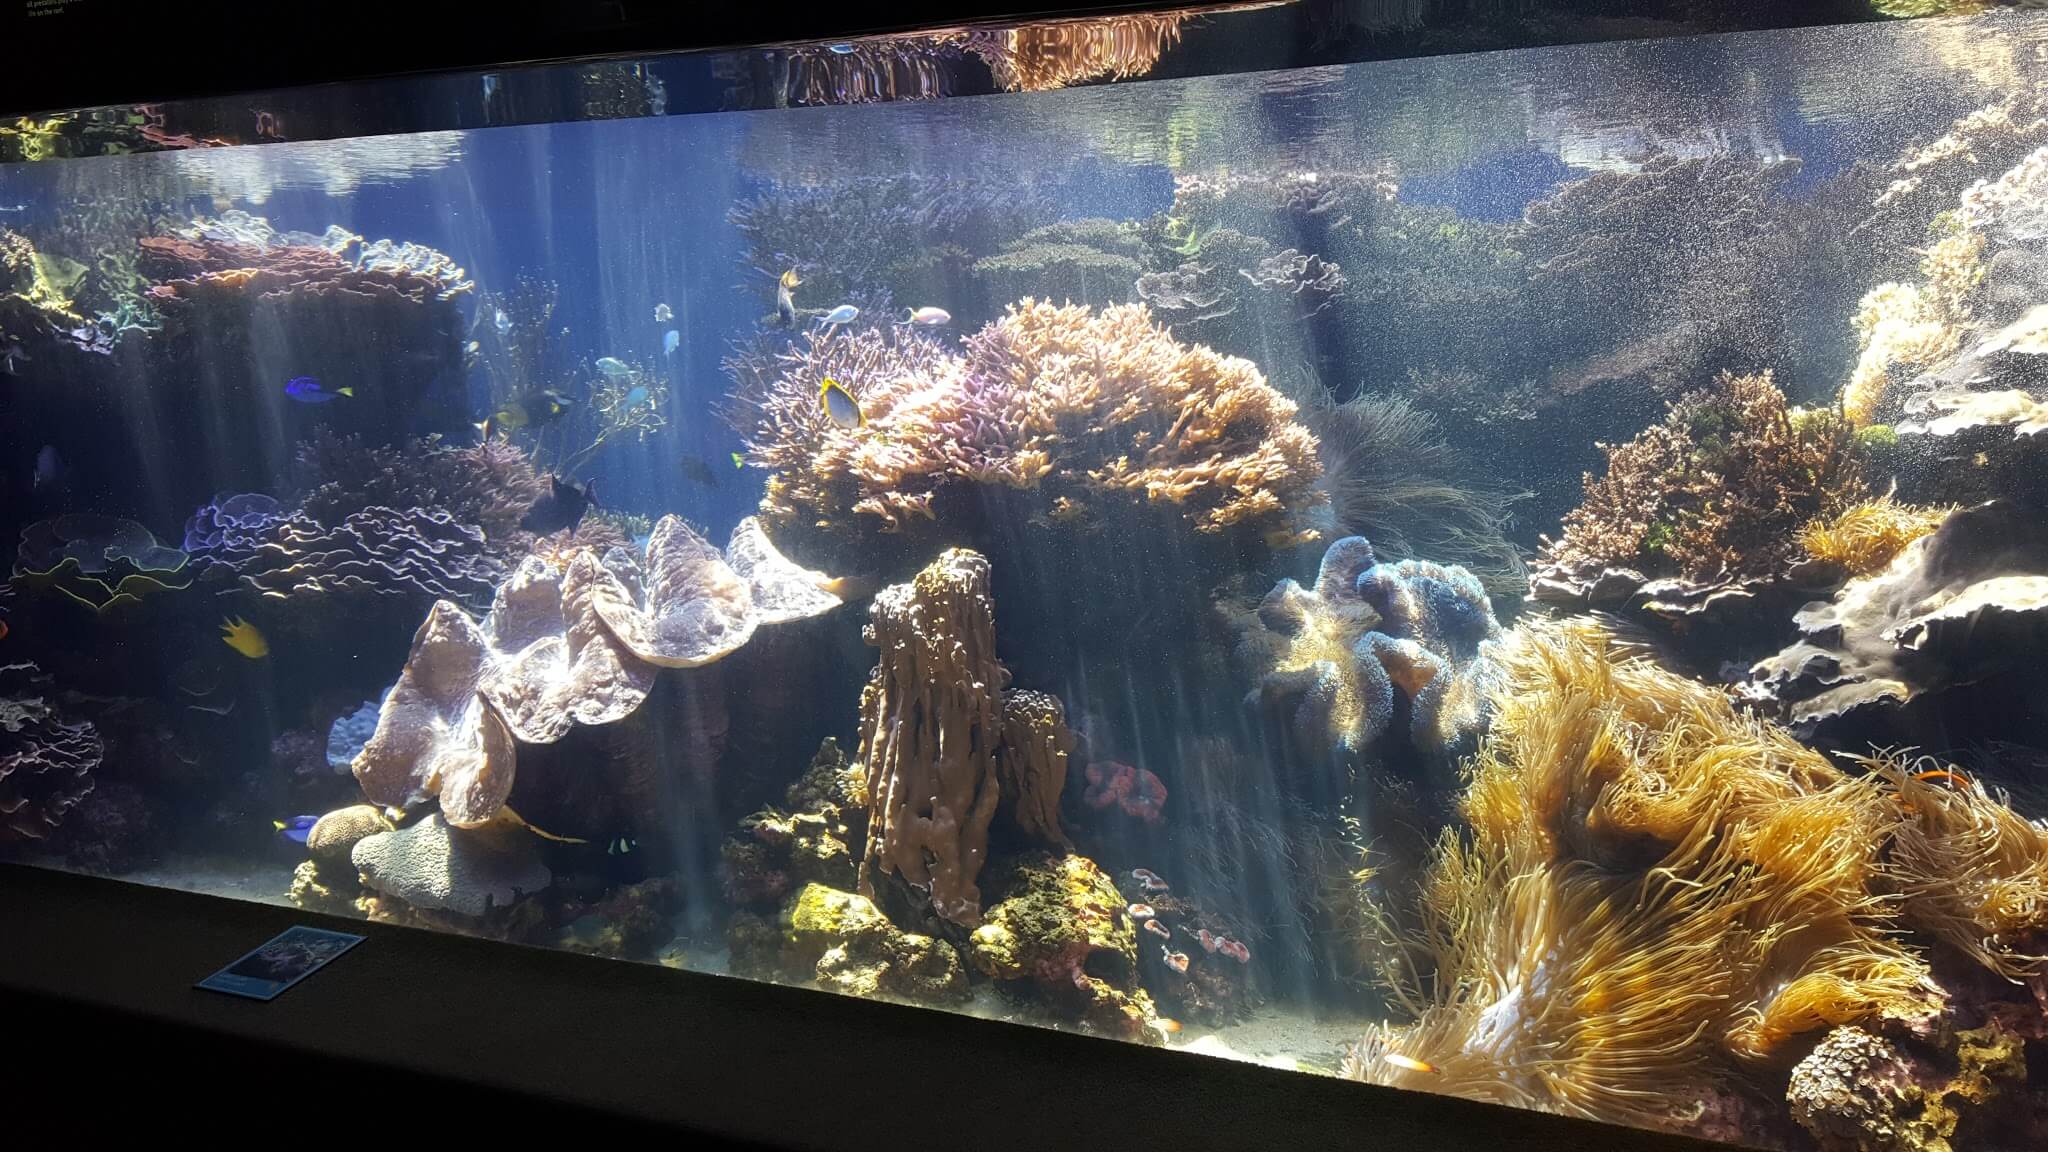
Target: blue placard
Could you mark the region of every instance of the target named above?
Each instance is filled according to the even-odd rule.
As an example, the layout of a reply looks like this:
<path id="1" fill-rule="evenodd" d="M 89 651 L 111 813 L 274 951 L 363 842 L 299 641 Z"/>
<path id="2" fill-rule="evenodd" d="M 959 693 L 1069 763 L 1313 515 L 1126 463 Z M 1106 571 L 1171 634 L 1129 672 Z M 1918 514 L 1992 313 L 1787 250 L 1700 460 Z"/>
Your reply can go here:
<path id="1" fill-rule="evenodd" d="M 268 1002 L 365 939 L 363 936 L 295 925 L 198 983 L 195 987 Z"/>

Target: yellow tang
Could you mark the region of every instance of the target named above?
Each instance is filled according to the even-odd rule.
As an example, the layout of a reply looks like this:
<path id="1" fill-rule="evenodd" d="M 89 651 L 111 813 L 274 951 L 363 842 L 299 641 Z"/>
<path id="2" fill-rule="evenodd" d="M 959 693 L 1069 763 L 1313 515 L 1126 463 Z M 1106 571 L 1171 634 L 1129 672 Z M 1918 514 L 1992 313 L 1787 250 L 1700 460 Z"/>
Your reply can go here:
<path id="1" fill-rule="evenodd" d="M 827 419 L 836 426 L 843 429 L 854 429 L 865 425 L 865 417 L 858 403 L 850 393 L 834 379 L 828 377 L 822 381 L 819 394 L 819 404 Z"/>
<path id="2" fill-rule="evenodd" d="M 252 660 L 262 659 L 268 656 L 270 651 L 265 637 L 255 626 L 240 618 L 226 618 L 222 624 L 222 641 L 241 655 Z"/>

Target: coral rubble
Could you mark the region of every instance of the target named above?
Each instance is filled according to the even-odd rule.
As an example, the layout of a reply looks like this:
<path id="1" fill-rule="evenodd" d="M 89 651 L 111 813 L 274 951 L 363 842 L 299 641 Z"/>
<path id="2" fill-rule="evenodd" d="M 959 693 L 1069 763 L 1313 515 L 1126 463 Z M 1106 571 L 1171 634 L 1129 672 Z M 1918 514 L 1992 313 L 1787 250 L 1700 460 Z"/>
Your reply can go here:
<path id="1" fill-rule="evenodd" d="M 1238 661 L 1258 682 L 1246 702 L 1276 723 L 1289 744 L 1317 760 L 1363 754 L 1390 731 L 1397 715 L 1397 701 L 1405 705 L 1408 740 L 1422 753 L 1441 758 L 1455 755 L 1483 730 L 1487 697 L 1496 680 L 1499 628 L 1484 590 L 1468 571 L 1417 560 L 1381 563 L 1364 537 L 1350 537 L 1333 543 L 1324 555 L 1312 590 L 1283 579 L 1251 613 L 1239 617 Z"/>

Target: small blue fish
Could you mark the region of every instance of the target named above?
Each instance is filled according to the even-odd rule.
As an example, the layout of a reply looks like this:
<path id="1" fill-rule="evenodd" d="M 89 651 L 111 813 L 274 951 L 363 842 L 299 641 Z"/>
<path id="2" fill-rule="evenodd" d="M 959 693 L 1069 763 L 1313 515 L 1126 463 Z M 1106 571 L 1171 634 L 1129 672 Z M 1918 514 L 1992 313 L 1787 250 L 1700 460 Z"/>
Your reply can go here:
<path id="1" fill-rule="evenodd" d="M 285 393 L 295 401 L 308 404 L 326 404 L 340 397 L 354 397 L 353 387 L 343 387 L 336 389 L 327 389 L 316 377 L 302 376 L 289 380 L 284 389 Z"/>
<path id="2" fill-rule="evenodd" d="M 849 304 L 842 304 L 821 317 L 821 322 L 828 326 L 842 325 L 850 323 L 858 317 L 860 311 L 856 306 Z"/>
<path id="3" fill-rule="evenodd" d="M 673 329 L 666 332 L 663 339 L 664 355 L 673 356 L 678 351 L 681 340 L 680 333 Z"/>
<path id="4" fill-rule="evenodd" d="M 861 427 L 866 421 L 858 403 L 850 393 L 833 378 L 825 378 L 821 384 L 819 399 L 821 409 L 832 424 L 840 428 L 849 430 Z"/>
<path id="5" fill-rule="evenodd" d="M 273 821 L 273 826 L 282 837 L 303 846 L 307 841 L 311 830 L 320 818 L 313 815 L 298 815 L 282 821 Z"/>
<path id="6" fill-rule="evenodd" d="M 609 378 L 619 378 L 632 375 L 634 370 L 631 366 L 615 357 L 606 356 L 598 359 L 594 366 L 602 374 Z"/>
<path id="7" fill-rule="evenodd" d="M 635 408 L 646 402 L 649 396 L 648 389 L 644 386 L 636 386 L 627 393 L 623 401 L 623 407 L 628 410 Z"/>
<path id="8" fill-rule="evenodd" d="M 827 46 L 829 51 L 835 54 L 842 55 L 848 55 L 852 54 L 856 51 L 856 47 L 852 43 L 846 42 L 837 42 Z"/>
<path id="9" fill-rule="evenodd" d="M 508 336 L 513 328 L 513 323 L 511 319 L 503 309 L 495 309 L 493 324 L 500 337 Z"/>

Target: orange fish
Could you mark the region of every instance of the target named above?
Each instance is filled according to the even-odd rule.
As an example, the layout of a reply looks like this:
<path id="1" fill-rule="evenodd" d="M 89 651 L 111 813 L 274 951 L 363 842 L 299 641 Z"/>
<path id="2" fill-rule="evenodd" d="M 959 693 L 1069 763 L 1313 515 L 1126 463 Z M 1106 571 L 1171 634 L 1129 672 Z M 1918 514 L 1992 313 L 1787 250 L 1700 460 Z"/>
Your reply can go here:
<path id="1" fill-rule="evenodd" d="M 1437 1067 L 1427 1062 L 1392 1051 L 1382 1052 L 1382 1058 L 1387 1062 L 1399 1068 L 1411 1071 L 1434 1074 L 1440 1072 Z"/>
<path id="2" fill-rule="evenodd" d="M 1961 772 L 1948 768 L 1937 768 L 1914 774 L 1913 779 L 1922 782 L 1939 779 L 1945 781 L 1957 789 L 1968 790 L 1972 784 Z"/>

